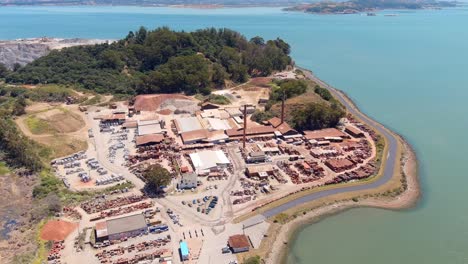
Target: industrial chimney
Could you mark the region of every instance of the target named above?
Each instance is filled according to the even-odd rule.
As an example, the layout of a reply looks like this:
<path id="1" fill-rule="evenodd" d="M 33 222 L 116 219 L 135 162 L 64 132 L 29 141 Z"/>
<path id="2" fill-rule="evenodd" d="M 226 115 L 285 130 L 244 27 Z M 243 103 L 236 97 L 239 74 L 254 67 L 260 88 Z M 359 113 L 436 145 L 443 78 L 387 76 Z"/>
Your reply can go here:
<path id="1" fill-rule="evenodd" d="M 281 123 L 279 124 L 283 124 L 284 120 L 285 104 L 285 93 L 283 92 L 282 104 L 281 109 Z"/>
<path id="2" fill-rule="evenodd" d="M 245 151 L 246 145 L 246 137 L 247 121 L 247 105 L 244 105 L 243 116 L 244 127 L 243 132 L 243 148 Z"/>

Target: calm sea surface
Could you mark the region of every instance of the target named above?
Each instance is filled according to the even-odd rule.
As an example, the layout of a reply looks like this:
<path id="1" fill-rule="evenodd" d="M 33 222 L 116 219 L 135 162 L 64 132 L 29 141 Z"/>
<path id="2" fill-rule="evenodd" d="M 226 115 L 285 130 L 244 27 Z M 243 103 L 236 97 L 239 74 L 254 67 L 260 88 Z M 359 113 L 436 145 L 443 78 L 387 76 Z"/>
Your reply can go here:
<path id="1" fill-rule="evenodd" d="M 320 263 L 387 264 L 404 263 L 445 264 L 468 263 L 468 145 L 467 141 L 468 125 L 468 9 L 463 8 L 438 11 L 396 12 L 397 17 L 351 15 L 321 16 L 283 12 L 277 8 L 261 8 L 206 10 L 126 7 L 0 7 L 0 39 L 12 39 L 44 36 L 94 38 L 119 38 L 142 25 L 151 28 L 161 26 L 187 30 L 209 27 L 228 27 L 239 31 L 250 37 L 257 35 L 267 38 L 281 37 L 292 45 L 293 57 L 299 65 L 312 69 L 322 79 L 347 92 L 366 113 L 406 137 L 416 149 L 420 162 L 420 174 L 424 196 L 417 208 L 402 212 L 396 212 L 373 209 L 357 209 L 328 218 L 320 223 L 305 227 L 291 244 L 289 263 Z"/>

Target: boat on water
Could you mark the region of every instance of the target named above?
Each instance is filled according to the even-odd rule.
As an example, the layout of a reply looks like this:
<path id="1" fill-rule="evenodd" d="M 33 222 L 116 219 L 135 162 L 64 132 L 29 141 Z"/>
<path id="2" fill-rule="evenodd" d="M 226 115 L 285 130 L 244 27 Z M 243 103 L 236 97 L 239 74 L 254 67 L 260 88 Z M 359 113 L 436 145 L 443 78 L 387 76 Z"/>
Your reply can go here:
<path id="1" fill-rule="evenodd" d="M 376 13 L 370 12 L 369 13 L 368 11 L 367 16 L 376 16 Z"/>

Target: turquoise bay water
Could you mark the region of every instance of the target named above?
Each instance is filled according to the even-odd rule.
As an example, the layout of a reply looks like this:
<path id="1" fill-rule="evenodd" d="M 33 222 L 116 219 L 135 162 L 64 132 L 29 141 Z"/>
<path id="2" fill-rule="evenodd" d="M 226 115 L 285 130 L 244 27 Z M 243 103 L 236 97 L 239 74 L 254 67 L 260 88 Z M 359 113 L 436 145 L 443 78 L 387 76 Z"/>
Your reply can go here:
<path id="1" fill-rule="evenodd" d="M 436 11 L 398 12 L 398 17 L 370 17 L 357 15 L 341 16 L 321 16 L 283 12 L 277 8 L 261 8 L 205 10 L 157 8 L 119 7 L 0 7 L 0 39 L 9 39 L 44 36 L 96 38 L 119 38 L 142 25 L 149 27 L 169 26 L 175 29 L 191 30 L 207 27 L 228 27 L 240 31 L 249 37 L 257 35 L 267 38 L 281 37 L 292 45 L 293 56 L 297 64 L 312 69 L 319 77 L 348 93 L 362 110 L 407 138 L 416 149 L 420 163 L 420 175 L 423 191 L 423 198 L 415 209 L 399 212 L 370 209 L 356 209 L 328 218 L 321 222 L 304 228 L 292 243 L 288 263 L 304 264 L 313 263 L 329 264 L 344 263 L 365 264 L 378 263 L 385 264 L 404 263 L 457 264 L 468 263 L 468 175 L 467 170 L 468 144 L 465 138 L 468 128 L 468 103 L 468 10 L 464 8 Z"/>

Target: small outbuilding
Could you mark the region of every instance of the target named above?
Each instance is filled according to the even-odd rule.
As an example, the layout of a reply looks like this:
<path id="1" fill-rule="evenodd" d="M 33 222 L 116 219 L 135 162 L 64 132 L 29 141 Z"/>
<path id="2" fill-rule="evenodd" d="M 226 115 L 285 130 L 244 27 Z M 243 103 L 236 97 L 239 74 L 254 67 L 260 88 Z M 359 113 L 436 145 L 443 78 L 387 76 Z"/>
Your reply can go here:
<path id="1" fill-rule="evenodd" d="M 247 236 L 242 234 L 238 234 L 240 235 L 234 235 L 229 237 L 228 242 L 229 247 L 231 248 L 233 253 L 237 253 L 249 251 L 250 249 L 250 244 L 249 240 Z"/>
<path id="2" fill-rule="evenodd" d="M 189 249 L 186 241 L 181 241 L 179 245 L 180 249 L 181 260 L 184 261 L 188 261 L 189 259 Z"/>
<path id="3" fill-rule="evenodd" d="M 205 102 L 201 104 L 201 110 L 207 110 L 218 109 L 219 107 L 219 106 L 209 102 Z"/>
<path id="4" fill-rule="evenodd" d="M 198 175 L 194 172 L 190 172 L 192 173 L 185 173 L 181 174 L 181 178 L 178 184 L 178 189 L 189 189 L 196 188 L 198 183 Z"/>
<path id="5" fill-rule="evenodd" d="M 246 159 L 247 164 L 248 163 L 252 163 L 265 162 L 267 157 L 266 156 L 265 152 L 261 151 L 250 152 Z"/>
<path id="6" fill-rule="evenodd" d="M 346 126 L 345 128 L 345 132 L 351 135 L 352 137 L 357 138 L 364 137 L 364 133 L 360 130 L 352 126 Z"/>

